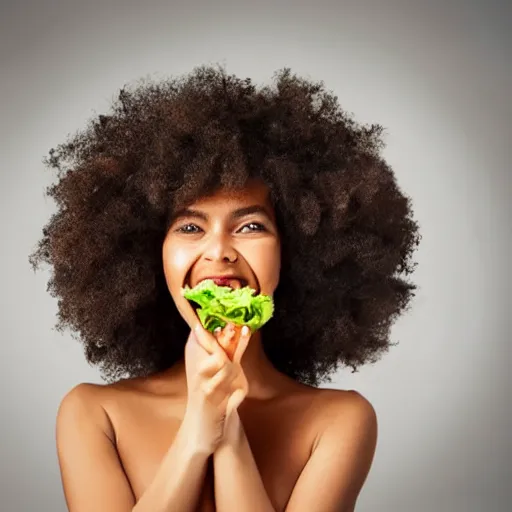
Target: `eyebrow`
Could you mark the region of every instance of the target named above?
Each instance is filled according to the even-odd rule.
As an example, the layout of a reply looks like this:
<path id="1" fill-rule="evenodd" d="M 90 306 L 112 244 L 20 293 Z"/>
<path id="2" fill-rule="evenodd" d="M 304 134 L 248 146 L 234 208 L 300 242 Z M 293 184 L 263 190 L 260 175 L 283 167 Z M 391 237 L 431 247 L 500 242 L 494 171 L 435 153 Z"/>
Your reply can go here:
<path id="1" fill-rule="evenodd" d="M 232 211 L 230 215 L 231 219 L 235 220 L 246 216 L 251 214 L 258 213 L 263 214 L 271 222 L 271 217 L 267 210 L 264 206 L 260 205 L 250 205 L 252 206 L 243 207 Z M 201 219 L 208 222 L 209 217 L 207 214 L 199 210 L 195 210 L 190 208 L 183 208 L 174 214 L 172 218 L 172 222 L 185 217 L 192 217 Z"/>

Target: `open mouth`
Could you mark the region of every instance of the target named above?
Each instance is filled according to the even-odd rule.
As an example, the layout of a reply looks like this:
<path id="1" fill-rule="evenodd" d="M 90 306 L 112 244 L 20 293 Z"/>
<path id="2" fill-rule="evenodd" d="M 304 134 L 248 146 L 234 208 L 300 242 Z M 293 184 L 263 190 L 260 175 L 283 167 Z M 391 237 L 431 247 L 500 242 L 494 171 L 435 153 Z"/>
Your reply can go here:
<path id="1" fill-rule="evenodd" d="M 216 285 L 229 287 L 234 290 L 242 288 L 248 286 L 248 280 L 241 278 L 214 278 L 213 281 Z M 188 275 L 183 286 L 183 287 L 188 286 L 189 288 L 193 288 L 190 283 L 190 279 Z"/>
<path id="2" fill-rule="evenodd" d="M 248 285 L 248 284 L 247 280 L 243 279 L 218 278 L 216 278 L 212 280 L 216 285 L 228 287 L 232 289 L 239 289 L 244 287 Z"/>
<path id="3" fill-rule="evenodd" d="M 208 280 L 203 279 L 192 287 L 188 286 L 191 280 L 188 276 L 180 293 L 187 301 L 191 309 L 186 313 L 190 318 L 193 313 L 198 318 L 204 327 L 212 332 L 215 327 L 225 325 L 227 323 L 244 324 L 254 331 L 258 329 L 272 317 L 274 310 L 273 297 L 260 294 L 254 295 L 255 291 L 242 277 L 229 276 L 209 277 Z"/>
<path id="4" fill-rule="evenodd" d="M 234 290 L 240 289 L 248 286 L 249 284 L 247 280 L 243 278 L 214 278 L 210 280 L 212 280 L 216 285 L 228 287 Z M 187 299 L 195 314 L 197 315 L 197 311 L 201 306 L 196 302 L 192 300 Z M 184 283 L 183 288 L 188 287 L 193 288 L 190 283 L 190 277 L 191 276 L 187 275 Z M 257 290 L 255 295 L 259 294 L 259 290 Z M 203 280 L 199 282 L 203 282 Z M 199 284 L 198 282 L 196 286 Z"/>

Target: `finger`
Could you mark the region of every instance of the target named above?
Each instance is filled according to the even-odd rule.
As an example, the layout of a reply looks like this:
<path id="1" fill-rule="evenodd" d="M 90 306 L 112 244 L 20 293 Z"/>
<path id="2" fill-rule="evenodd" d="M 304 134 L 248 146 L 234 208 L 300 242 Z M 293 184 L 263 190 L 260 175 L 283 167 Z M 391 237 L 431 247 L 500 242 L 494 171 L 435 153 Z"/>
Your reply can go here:
<path id="1" fill-rule="evenodd" d="M 233 359 L 235 352 L 239 339 L 241 328 L 242 327 L 229 322 L 221 332 L 218 338 L 218 341 L 226 353 L 230 360 L 234 360 Z"/>
<path id="2" fill-rule="evenodd" d="M 229 417 L 234 409 L 237 409 L 240 404 L 241 404 L 248 394 L 249 390 L 249 386 L 248 381 L 244 373 L 239 365 L 235 365 L 235 369 L 237 366 L 239 371 L 235 371 L 235 378 L 231 384 L 231 388 L 234 390 L 230 396 L 226 407 L 226 416 Z"/>
<path id="3" fill-rule="evenodd" d="M 226 364 L 212 377 L 209 380 L 205 385 L 205 392 L 208 396 L 212 396 L 218 391 L 222 390 L 224 395 L 228 391 L 232 382 L 237 377 L 236 372 L 234 372 L 231 363 Z"/>
<path id="4" fill-rule="evenodd" d="M 193 336 L 195 340 L 198 344 L 200 346 L 209 354 L 215 353 L 214 346 L 208 334 L 210 334 L 205 330 L 200 322 L 197 322 L 194 327 L 193 332 Z"/>
<path id="5" fill-rule="evenodd" d="M 188 359 L 192 358 L 193 359 L 199 358 L 200 362 L 199 365 L 204 365 L 207 360 L 211 355 L 208 351 L 204 349 L 202 344 L 198 340 L 193 331 L 191 331 L 185 347 L 185 357 Z M 199 366 L 196 366 L 196 372 L 199 368 Z"/>
<path id="6" fill-rule="evenodd" d="M 226 363 L 224 359 L 217 354 L 212 354 L 198 364 L 197 373 L 207 378 L 209 378 L 216 374 Z"/>
<path id="7" fill-rule="evenodd" d="M 219 326 L 214 329 L 213 334 L 218 344 L 219 340 L 219 337 L 222 331 L 222 328 Z"/>
<path id="8" fill-rule="evenodd" d="M 247 348 L 250 339 L 252 334 L 251 329 L 247 326 L 243 326 L 241 330 L 240 335 L 238 342 L 235 347 L 235 350 L 233 356 L 232 361 L 236 363 L 240 363 L 241 359 Z"/>
<path id="9" fill-rule="evenodd" d="M 217 342 L 215 336 L 205 329 L 199 321 L 194 328 L 195 337 L 198 343 L 210 354 L 217 353 L 221 357 L 226 358 L 227 356 Z"/>
<path id="10" fill-rule="evenodd" d="M 244 400 L 247 394 L 247 389 L 241 388 L 237 388 L 230 396 L 226 408 L 226 418 L 229 419 L 233 411 L 239 407 L 239 406 Z"/>
<path id="11" fill-rule="evenodd" d="M 220 346 L 225 350 L 229 347 L 229 342 L 234 332 L 233 326 L 231 323 L 227 323 L 223 329 L 219 332 L 217 338 L 216 338 Z"/>

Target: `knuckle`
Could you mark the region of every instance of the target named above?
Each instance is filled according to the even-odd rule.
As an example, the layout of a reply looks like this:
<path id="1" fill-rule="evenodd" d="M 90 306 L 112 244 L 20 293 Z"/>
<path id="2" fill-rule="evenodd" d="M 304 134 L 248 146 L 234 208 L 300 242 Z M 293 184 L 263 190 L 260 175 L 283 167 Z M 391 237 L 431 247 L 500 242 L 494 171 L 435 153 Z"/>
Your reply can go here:
<path id="1" fill-rule="evenodd" d="M 219 371 L 217 374 L 217 384 L 219 385 L 225 382 L 228 375 L 228 368 L 225 366 L 223 366 Z"/>
<path id="2" fill-rule="evenodd" d="M 218 382 L 212 381 L 210 378 L 202 387 L 204 395 L 208 397 L 210 397 L 215 394 L 218 388 Z"/>
<path id="3" fill-rule="evenodd" d="M 220 366 L 219 362 L 217 357 L 213 356 L 209 356 L 209 357 L 200 363 L 198 370 L 199 373 L 204 376 L 210 374 L 218 369 Z"/>
<path id="4" fill-rule="evenodd" d="M 202 377 L 204 377 L 208 375 L 211 371 L 211 365 L 207 363 L 209 362 L 203 362 L 198 369 L 198 374 Z"/>
<path id="5" fill-rule="evenodd" d="M 203 360 L 199 362 L 198 362 L 196 367 L 198 372 L 200 373 L 204 371 L 208 368 L 208 360 Z"/>
<path id="6" fill-rule="evenodd" d="M 208 383 L 205 383 L 202 387 L 202 391 L 205 396 L 208 397 L 212 396 L 212 395 L 214 392 L 214 386 Z"/>
<path id="7" fill-rule="evenodd" d="M 231 380 L 235 376 L 235 370 L 233 364 L 229 362 L 223 367 L 223 374 L 225 379 L 227 380 Z"/>

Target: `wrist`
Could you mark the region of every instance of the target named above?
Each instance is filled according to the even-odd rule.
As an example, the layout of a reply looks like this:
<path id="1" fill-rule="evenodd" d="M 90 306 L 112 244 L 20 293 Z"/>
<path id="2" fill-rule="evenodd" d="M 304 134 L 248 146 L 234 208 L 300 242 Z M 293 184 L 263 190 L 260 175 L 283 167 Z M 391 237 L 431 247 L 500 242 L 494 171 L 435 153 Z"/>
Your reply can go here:
<path id="1" fill-rule="evenodd" d="M 186 414 L 177 433 L 177 439 L 184 451 L 190 458 L 196 459 L 207 458 L 214 453 L 214 447 L 210 446 L 203 438 L 196 422 L 188 416 Z"/>
<path id="2" fill-rule="evenodd" d="M 236 408 L 226 420 L 224 427 L 224 431 L 221 446 L 228 446 L 236 448 L 240 443 L 244 434 L 243 427 L 240 417 Z"/>

